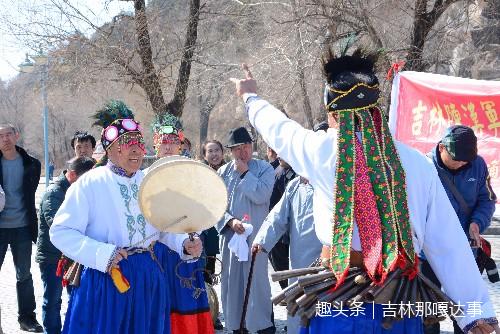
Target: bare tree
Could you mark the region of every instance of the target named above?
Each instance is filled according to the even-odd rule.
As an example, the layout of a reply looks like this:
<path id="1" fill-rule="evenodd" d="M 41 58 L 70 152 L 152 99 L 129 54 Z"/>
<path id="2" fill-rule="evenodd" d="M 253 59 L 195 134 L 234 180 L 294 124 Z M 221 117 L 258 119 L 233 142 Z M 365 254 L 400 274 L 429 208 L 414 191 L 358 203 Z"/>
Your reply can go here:
<path id="1" fill-rule="evenodd" d="M 145 0 L 134 0 L 135 18 L 135 24 L 138 46 L 138 53 L 140 57 L 142 65 L 142 70 L 139 76 L 137 76 L 137 83 L 144 89 L 153 109 L 154 113 L 162 113 L 166 111 L 166 105 L 159 79 L 154 66 L 152 49 L 147 20 Z"/>
<path id="2" fill-rule="evenodd" d="M 199 146 L 200 148 L 207 139 L 208 134 L 208 130 L 210 118 L 211 113 L 216 106 L 220 99 L 223 86 L 221 85 L 220 80 L 216 80 L 216 77 L 211 79 L 208 87 L 204 87 L 199 77 L 196 85 L 198 88 L 198 105 L 200 114 Z"/>
<path id="3" fill-rule="evenodd" d="M 136 30 L 140 56 L 142 64 L 142 72 L 137 83 L 144 89 L 155 113 L 161 113 L 168 112 L 178 117 L 182 115 L 190 75 L 191 65 L 196 44 L 198 26 L 200 11 L 200 0 L 190 0 L 189 15 L 186 32 L 185 42 L 180 63 L 176 86 L 173 97 L 170 102 L 166 104 L 158 76 L 154 66 L 152 49 L 147 20 L 145 0 L 134 0 Z"/>
<path id="4" fill-rule="evenodd" d="M 181 116 L 186 97 L 186 93 L 188 85 L 191 69 L 191 63 L 193 58 L 194 50 L 196 45 L 198 25 L 200 12 L 200 0 L 190 0 L 190 11 L 188 24 L 187 26 L 185 42 L 183 53 L 179 69 L 179 72 L 173 98 L 168 104 L 166 110 L 168 112 L 179 117 Z"/>
<path id="5" fill-rule="evenodd" d="M 297 78 L 299 83 L 303 109 L 309 128 L 313 127 L 314 123 L 311 105 L 309 95 L 307 89 L 307 82 L 305 76 L 305 63 L 304 59 L 305 55 L 304 46 L 304 41 L 303 41 L 300 28 L 302 23 L 299 17 L 298 12 L 297 4 L 295 0 L 293 2 L 293 14 L 296 19 L 295 28 L 295 37 L 297 45 L 296 62 L 296 68 Z"/>
<path id="6" fill-rule="evenodd" d="M 435 0 L 431 10 L 429 12 L 427 9 L 430 5 L 430 1 L 426 0 L 416 0 L 415 5 L 412 31 L 408 54 L 406 58 L 407 62 L 406 67 L 410 70 L 421 71 L 427 69 L 429 65 L 424 63 L 422 57 L 425 43 L 429 33 L 439 19 L 450 5 L 461 0 Z"/>
<path id="7" fill-rule="evenodd" d="M 364 45 L 382 54 L 379 76 L 384 97 L 389 92 L 391 83 L 383 78 L 391 62 L 407 59 L 407 68 L 444 73 L 474 51 L 474 45 L 460 46 L 459 41 L 468 38 L 468 27 L 476 24 L 460 4 L 470 4 L 471 0 L 423 0 L 411 1 L 389 0 L 273 0 L 266 1 L 206 0 L 173 1 L 155 0 L 106 0 L 105 4 L 119 3 L 128 7 L 109 22 L 100 21 L 75 0 L 17 0 L 26 8 L 18 16 L 6 19 L 0 11 L 0 31 L 15 35 L 37 48 L 40 41 L 50 42 L 51 65 L 48 86 L 49 106 L 55 118 L 65 114 L 71 115 L 64 119 L 68 134 L 86 124 L 90 113 L 111 97 L 127 100 L 143 124 L 150 123 L 154 113 L 169 112 L 182 117 L 186 132 L 192 137 L 220 139 L 231 128 L 245 124 L 246 116 L 227 78 L 241 76 L 239 64 L 247 61 L 259 83 L 259 94 L 276 105 L 282 105 L 293 119 L 307 126 L 322 117 L 322 78 L 320 57 L 329 47 L 339 54 Z M 13 100 L 9 108 L 1 107 L 10 103 L 0 94 L 0 119 L 5 117 L 4 110 L 17 110 L 18 115 L 9 114 L 8 119 L 19 117 L 20 124 L 41 117 L 36 76 L 21 75 L 4 86 L 6 96 Z M 40 127 L 29 133 L 27 143 L 39 152 Z M 62 131 L 51 135 L 58 138 L 65 136 Z"/>
<path id="8" fill-rule="evenodd" d="M 170 48 L 177 43 L 168 43 L 170 49 L 166 49 L 164 40 L 157 33 L 152 41 L 150 22 L 163 19 L 157 11 L 159 7 L 147 8 L 145 0 L 120 0 L 124 2 L 133 2 L 134 14 L 123 12 L 114 17 L 112 21 L 101 25 L 95 22 L 94 17 L 71 0 L 48 0 L 49 4 L 42 8 L 35 3 L 27 4 L 27 12 L 35 16 L 25 18 L 25 24 L 7 20 L 10 31 L 29 45 L 43 43 L 52 45 L 51 50 L 57 53 L 61 59 L 65 59 L 65 64 L 73 67 L 75 82 L 82 78 L 82 71 L 86 71 L 84 76 L 92 80 L 101 79 L 103 73 L 108 73 L 109 80 L 121 81 L 130 85 L 142 87 L 154 113 L 169 112 L 180 117 L 182 113 L 189 81 L 191 63 L 196 45 L 200 6 L 200 0 L 189 0 L 185 39 L 183 46 L 178 49 Z M 179 72 L 177 78 L 169 78 L 177 81 L 171 101 L 167 103 L 162 85 L 162 73 L 165 68 L 174 66 L 179 62 Z M 81 32 L 81 28 L 94 31 L 90 37 Z M 53 19 L 56 12 L 61 17 L 60 23 Z M 174 30 L 181 30 L 176 26 Z"/>

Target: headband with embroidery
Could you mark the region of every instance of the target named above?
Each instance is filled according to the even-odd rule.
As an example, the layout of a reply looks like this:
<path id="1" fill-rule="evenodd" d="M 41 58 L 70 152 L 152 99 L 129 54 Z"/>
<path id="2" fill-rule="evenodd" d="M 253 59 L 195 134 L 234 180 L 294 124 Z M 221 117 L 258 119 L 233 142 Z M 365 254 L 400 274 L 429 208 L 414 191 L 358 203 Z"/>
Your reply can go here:
<path id="1" fill-rule="evenodd" d="M 363 83 L 359 83 L 345 91 L 333 89 L 329 84 L 325 84 L 324 97 L 324 101 L 327 112 L 347 112 L 371 108 L 377 105 L 380 93 L 378 84 L 372 85 L 367 85 Z"/>

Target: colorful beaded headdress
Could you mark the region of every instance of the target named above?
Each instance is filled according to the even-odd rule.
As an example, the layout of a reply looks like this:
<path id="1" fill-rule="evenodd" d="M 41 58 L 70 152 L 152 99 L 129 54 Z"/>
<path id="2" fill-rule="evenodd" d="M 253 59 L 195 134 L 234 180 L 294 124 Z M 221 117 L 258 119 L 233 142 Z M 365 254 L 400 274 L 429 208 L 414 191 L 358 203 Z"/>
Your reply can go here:
<path id="1" fill-rule="evenodd" d="M 106 151 L 114 142 L 119 141 L 124 145 L 129 145 L 138 144 L 144 151 L 144 142 L 141 131 L 141 127 L 139 123 L 135 121 L 133 113 L 124 102 L 116 100 L 111 100 L 101 109 L 96 112 L 92 117 L 97 120 L 92 124 L 100 126 L 103 128 L 101 134 L 101 143 Z"/>
<path id="2" fill-rule="evenodd" d="M 163 143 L 172 143 L 180 145 L 184 138 L 184 134 L 182 124 L 179 119 L 173 115 L 169 113 L 165 113 L 163 114 L 157 114 L 152 124 L 153 136 L 153 141 L 156 146 Z"/>
<path id="3" fill-rule="evenodd" d="M 399 266 L 409 275 L 416 274 L 416 255 L 414 251 L 410 224 L 404 171 L 386 121 L 382 112 L 377 105 L 379 93 L 378 80 L 374 73 L 374 58 L 364 57 L 358 52 L 352 55 L 336 58 L 331 55 L 324 63 L 324 73 L 327 79 L 324 96 L 326 111 L 334 113 L 339 125 L 334 202 L 334 222 L 332 228 L 332 244 L 330 258 L 330 266 L 337 279 L 337 288 L 347 276 L 350 264 L 350 254 L 354 220 L 356 222 L 360 235 L 364 266 L 369 277 L 378 284 L 382 283 L 390 272 Z"/>

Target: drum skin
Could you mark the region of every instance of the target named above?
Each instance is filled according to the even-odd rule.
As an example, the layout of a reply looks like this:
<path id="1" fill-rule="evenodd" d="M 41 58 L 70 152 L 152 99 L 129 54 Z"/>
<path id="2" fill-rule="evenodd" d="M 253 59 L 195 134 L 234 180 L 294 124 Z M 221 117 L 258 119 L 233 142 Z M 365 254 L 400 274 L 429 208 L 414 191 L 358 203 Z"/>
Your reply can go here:
<path id="1" fill-rule="evenodd" d="M 139 203 L 142 213 L 149 223 L 162 232 L 183 233 L 201 232 L 215 225 L 222 217 L 226 209 L 228 196 L 226 187 L 221 177 L 210 167 L 200 162 L 178 156 L 174 156 L 160 159 L 150 167 L 141 184 L 139 191 Z"/>

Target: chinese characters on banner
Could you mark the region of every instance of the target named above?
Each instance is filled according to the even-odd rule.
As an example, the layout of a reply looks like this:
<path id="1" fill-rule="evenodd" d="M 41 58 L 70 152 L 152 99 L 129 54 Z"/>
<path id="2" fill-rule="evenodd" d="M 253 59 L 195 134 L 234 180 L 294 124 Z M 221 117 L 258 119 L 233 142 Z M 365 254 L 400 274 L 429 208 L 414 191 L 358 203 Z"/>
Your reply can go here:
<path id="1" fill-rule="evenodd" d="M 461 124 L 471 127 L 475 132 L 478 139 L 478 153 L 486 160 L 491 178 L 491 184 L 496 194 L 500 194 L 500 81 L 492 81 L 476 80 L 419 72 L 401 72 L 395 79 L 393 84 L 390 117 L 391 130 L 397 139 L 419 150 L 424 154 L 432 150 L 443 135 L 446 128 L 455 124 Z"/>

